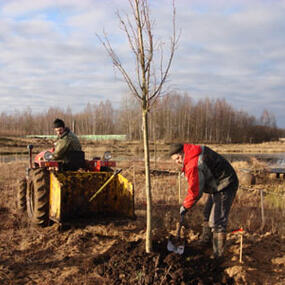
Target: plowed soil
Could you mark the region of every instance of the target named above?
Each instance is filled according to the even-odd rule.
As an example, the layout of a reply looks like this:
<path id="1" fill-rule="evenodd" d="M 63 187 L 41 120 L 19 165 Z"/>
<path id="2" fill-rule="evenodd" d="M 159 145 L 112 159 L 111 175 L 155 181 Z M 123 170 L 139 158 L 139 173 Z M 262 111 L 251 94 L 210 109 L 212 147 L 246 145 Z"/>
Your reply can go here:
<path id="1" fill-rule="evenodd" d="M 104 254 L 104 258 L 101 257 L 94 262 L 99 264 L 101 259 L 102 264 L 97 267 L 97 272 L 102 276 L 109 280 L 113 280 L 114 284 L 199 284 L 233 284 L 233 279 L 228 277 L 224 272 L 223 268 L 213 260 L 203 254 L 202 250 L 186 245 L 183 256 L 176 253 L 171 253 L 167 251 L 167 240 L 157 240 L 153 241 L 153 253 L 149 254 L 145 254 L 145 247 L 143 239 L 133 242 L 121 241 L 117 247 L 108 251 Z"/>
<path id="2" fill-rule="evenodd" d="M 177 177 L 173 169 L 169 168 L 169 162 L 160 161 L 156 171 L 152 171 L 153 203 L 153 252 L 146 254 L 145 249 L 146 209 L 144 191 L 144 171 L 135 163 L 120 163 L 123 170 L 122 174 L 135 184 L 135 198 L 136 220 L 122 219 L 118 217 L 109 218 L 91 217 L 87 219 L 74 219 L 61 226 L 51 223 L 45 228 L 32 226 L 25 213 L 19 213 L 16 208 L 16 199 L 17 181 L 25 175 L 26 162 L 1 163 L 0 180 L 0 284 L 251 284 L 285 284 L 284 213 L 284 197 L 279 195 L 276 201 L 267 194 L 265 202 L 265 224 L 261 228 L 259 188 L 266 189 L 269 182 L 259 180 L 261 184 L 246 188 L 241 186 L 231 211 L 227 240 L 227 247 L 224 262 L 218 263 L 211 258 L 212 251 L 211 246 L 201 247 L 197 242 L 201 229 L 203 198 L 186 217 L 185 226 L 182 230 L 182 236 L 187 243 L 183 255 L 167 252 L 167 241 L 170 235 L 175 235 L 179 216 L 180 199 L 185 195 L 185 182 L 181 181 L 181 197 L 178 197 L 177 186 Z M 284 189 L 284 179 L 269 181 Z M 241 234 L 232 231 L 243 227 L 243 241 L 241 253 Z"/>

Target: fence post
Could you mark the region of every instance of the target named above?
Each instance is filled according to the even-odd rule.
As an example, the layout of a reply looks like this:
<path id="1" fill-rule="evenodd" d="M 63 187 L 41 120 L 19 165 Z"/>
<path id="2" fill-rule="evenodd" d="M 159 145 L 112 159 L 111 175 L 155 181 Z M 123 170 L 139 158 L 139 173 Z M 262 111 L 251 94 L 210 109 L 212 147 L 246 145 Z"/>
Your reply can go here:
<path id="1" fill-rule="evenodd" d="M 261 189 L 260 192 L 260 198 L 261 214 L 261 219 L 262 221 L 261 226 L 261 230 L 263 229 L 265 225 L 265 221 L 264 208 L 264 202 L 263 193 L 263 189 Z"/>
<path id="2" fill-rule="evenodd" d="M 133 168 L 133 185 L 135 190 L 136 188 L 136 179 L 135 181 L 136 172 L 135 165 L 136 165 L 134 161 L 133 162 L 132 166 Z"/>

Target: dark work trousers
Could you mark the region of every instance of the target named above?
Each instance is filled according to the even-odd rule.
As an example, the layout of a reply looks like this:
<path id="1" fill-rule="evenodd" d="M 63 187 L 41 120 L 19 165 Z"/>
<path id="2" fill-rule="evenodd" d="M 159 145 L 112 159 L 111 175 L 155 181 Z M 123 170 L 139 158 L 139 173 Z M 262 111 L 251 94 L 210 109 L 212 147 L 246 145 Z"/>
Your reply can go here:
<path id="1" fill-rule="evenodd" d="M 226 232 L 227 225 L 228 221 L 229 212 L 236 194 L 238 187 L 237 185 L 231 185 L 221 191 L 217 192 L 213 194 L 208 194 L 208 198 L 205 205 L 203 213 L 204 215 L 204 222 L 208 222 L 213 231 L 218 232 Z"/>

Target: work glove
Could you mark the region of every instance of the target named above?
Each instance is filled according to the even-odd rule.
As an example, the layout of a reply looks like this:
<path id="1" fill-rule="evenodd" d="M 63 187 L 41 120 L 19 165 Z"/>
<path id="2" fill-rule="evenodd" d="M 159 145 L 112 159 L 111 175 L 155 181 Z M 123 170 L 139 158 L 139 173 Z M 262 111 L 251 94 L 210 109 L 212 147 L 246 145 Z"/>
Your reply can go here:
<path id="1" fill-rule="evenodd" d="M 183 216 L 186 214 L 187 210 L 183 205 L 180 207 L 180 215 Z"/>

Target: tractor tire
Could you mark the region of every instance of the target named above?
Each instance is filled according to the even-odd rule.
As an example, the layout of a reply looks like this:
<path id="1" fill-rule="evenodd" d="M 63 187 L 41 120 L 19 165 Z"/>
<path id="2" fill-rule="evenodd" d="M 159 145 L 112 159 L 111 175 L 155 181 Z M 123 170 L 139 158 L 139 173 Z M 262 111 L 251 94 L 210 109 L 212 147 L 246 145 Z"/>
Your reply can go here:
<path id="1" fill-rule="evenodd" d="M 17 193 L 17 208 L 19 211 L 20 212 L 25 212 L 26 210 L 26 201 L 27 185 L 27 181 L 24 177 L 24 179 L 22 179 L 18 182 Z"/>
<path id="2" fill-rule="evenodd" d="M 38 168 L 31 171 L 31 177 L 28 182 L 27 193 L 27 212 L 30 219 L 33 224 L 41 226 L 47 226 L 49 219 L 49 172 L 44 169 Z"/>

